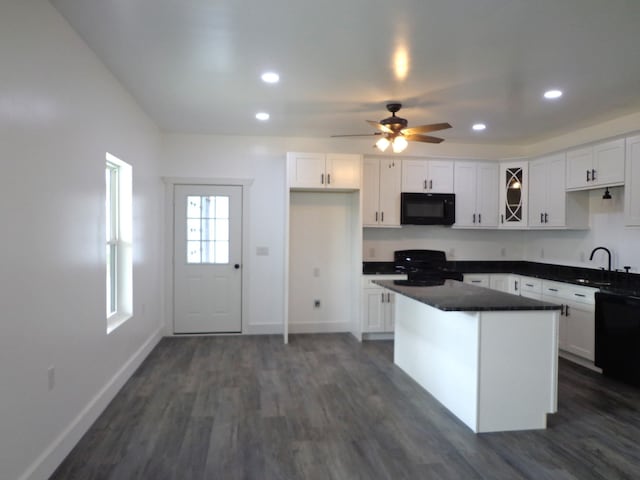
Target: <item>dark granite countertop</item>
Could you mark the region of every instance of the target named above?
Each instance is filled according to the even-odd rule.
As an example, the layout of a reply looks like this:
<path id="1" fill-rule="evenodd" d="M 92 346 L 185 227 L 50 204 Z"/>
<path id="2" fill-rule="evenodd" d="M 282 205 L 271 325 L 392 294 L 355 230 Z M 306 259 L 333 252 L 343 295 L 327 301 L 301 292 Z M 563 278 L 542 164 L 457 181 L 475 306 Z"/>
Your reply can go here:
<path id="1" fill-rule="evenodd" d="M 446 263 L 448 269 L 462 273 L 484 273 L 488 274 L 497 273 L 514 274 L 587 286 L 622 295 L 640 296 L 640 274 L 620 272 L 610 272 L 602 270 L 542 263 L 525 261 L 450 261 Z M 395 273 L 393 262 L 363 262 L 363 274 L 383 274 Z"/>
<path id="2" fill-rule="evenodd" d="M 444 311 L 502 311 L 525 310 L 561 310 L 559 305 L 518 296 L 468 284 L 454 280 L 446 280 L 443 285 L 423 287 L 396 285 L 393 280 L 374 280 L 374 283 L 397 293 Z"/>

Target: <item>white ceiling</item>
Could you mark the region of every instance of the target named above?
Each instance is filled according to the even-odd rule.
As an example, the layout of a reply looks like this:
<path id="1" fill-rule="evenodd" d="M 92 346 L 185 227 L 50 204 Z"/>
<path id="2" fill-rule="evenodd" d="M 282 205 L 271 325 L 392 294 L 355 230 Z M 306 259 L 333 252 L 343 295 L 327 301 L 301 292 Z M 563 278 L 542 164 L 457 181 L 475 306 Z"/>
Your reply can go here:
<path id="1" fill-rule="evenodd" d="M 314 136 L 373 132 L 364 120 L 379 120 L 389 115 L 384 105 L 392 99 L 406 105 L 400 113 L 411 125 L 449 121 L 454 128 L 437 133 L 448 141 L 514 144 L 528 143 L 640 110 L 640 0 L 130 0 L 50 0 L 163 130 L 174 132 L 251 135 Z M 408 53 L 409 71 L 404 81 L 394 76 L 393 54 L 403 48 Z M 261 83 L 260 73 L 273 69 L 282 75 L 278 86 Z M 544 91 L 552 87 L 563 89 L 566 95 L 554 103 L 541 99 Z M 263 124 L 253 118 L 258 111 L 269 111 L 272 120 Z M 489 126 L 484 133 L 471 132 L 471 124 L 480 121 Z"/>

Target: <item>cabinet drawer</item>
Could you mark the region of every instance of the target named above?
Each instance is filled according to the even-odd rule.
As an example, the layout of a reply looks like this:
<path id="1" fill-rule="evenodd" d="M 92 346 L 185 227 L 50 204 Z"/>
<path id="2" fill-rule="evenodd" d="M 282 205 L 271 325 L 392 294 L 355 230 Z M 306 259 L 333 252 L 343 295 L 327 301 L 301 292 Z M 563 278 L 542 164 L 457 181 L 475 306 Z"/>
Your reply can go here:
<path id="1" fill-rule="evenodd" d="M 542 280 L 537 278 L 529 277 L 521 277 L 521 281 L 520 286 L 521 291 L 537 294 L 542 294 Z"/>
<path id="2" fill-rule="evenodd" d="M 463 282 L 466 283 L 478 286 L 489 288 L 490 284 L 490 278 L 489 274 L 464 274 Z"/>
<path id="3" fill-rule="evenodd" d="M 566 290 L 567 294 L 567 300 L 574 302 L 593 305 L 595 302 L 595 292 L 599 290 L 593 288 L 577 286 L 573 285 L 569 285 Z"/>
<path id="4" fill-rule="evenodd" d="M 569 285 L 565 283 L 555 282 L 556 281 L 542 280 L 542 294 L 549 297 L 567 298 L 570 297 Z"/>

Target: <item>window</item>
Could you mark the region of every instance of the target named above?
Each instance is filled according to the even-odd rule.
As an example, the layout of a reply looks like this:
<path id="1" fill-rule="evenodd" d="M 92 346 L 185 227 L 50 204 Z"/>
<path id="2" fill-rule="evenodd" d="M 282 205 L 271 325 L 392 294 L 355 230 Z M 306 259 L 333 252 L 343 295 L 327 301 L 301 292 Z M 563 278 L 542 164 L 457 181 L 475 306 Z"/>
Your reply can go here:
<path id="1" fill-rule="evenodd" d="M 187 196 L 187 264 L 229 264 L 229 196 Z"/>
<path id="2" fill-rule="evenodd" d="M 132 302 L 132 167 L 107 152 L 106 156 L 105 179 L 106 192 L 105 199 L 106 264 L 106 304 L 107 334 L 112 331 L 133 315 Z"/>

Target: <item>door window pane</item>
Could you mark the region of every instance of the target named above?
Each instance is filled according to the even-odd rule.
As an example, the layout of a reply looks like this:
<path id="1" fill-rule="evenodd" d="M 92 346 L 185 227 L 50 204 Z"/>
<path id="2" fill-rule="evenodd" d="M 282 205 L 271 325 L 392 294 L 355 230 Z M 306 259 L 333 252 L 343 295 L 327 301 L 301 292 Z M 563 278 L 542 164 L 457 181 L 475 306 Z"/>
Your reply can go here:
<path id="1" fill-rule="evenodd" d="M 225 264 L 229 262 L 229 196 L 187 196 L 187 250 L 186 255 L 187 263 Z"/>

